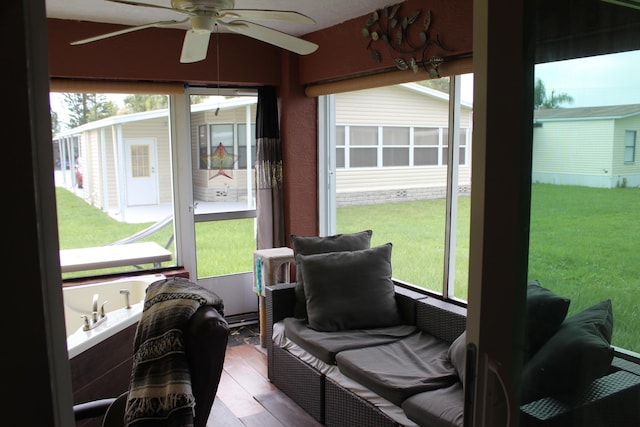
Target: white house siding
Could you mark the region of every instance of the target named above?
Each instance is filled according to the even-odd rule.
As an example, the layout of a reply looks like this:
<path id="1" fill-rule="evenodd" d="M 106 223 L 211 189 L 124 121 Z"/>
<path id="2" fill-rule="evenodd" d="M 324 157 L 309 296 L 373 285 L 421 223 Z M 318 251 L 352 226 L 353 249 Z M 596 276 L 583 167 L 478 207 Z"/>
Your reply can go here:
<path id="1" fill-rule="evenodd" d="M 640 114 L 636 116 L 617 120 L 615 125 L 614 138 L 613 164 L 612 169 L 612 187 L 622 186 L 635 187 L 640 186 Z M 626 165 L 624 161 L 625 143 L 625 132 L 628 130 L 636 130 L 635 162 Z"/>
<path id="2" fill-rule="evenodd" d="M 123 124 L 122 136 L 124 140 L 138 138 L 152 138 L 156 140 L 157 160 L 157 173 L 159 193 L 159 204 L 171 203 L 172 199 L 171 170 L 171 157 L 170 138 L 168 121 L 168 117 L 160 117 L 158 118 L 131 122 Z"/>
<path id="3" fill-rule="evenodd" d="M 606 188 L 611 187 L 611 176 L 613 165 L 613 150 L 614 120 L 584 120 L 546 121 L 542 123 L 542 127 L 535 127 L 533 137 L 532 168 L 532 179 L 534 183 L 546 183 L 562 185 L 573 185 Z"/>

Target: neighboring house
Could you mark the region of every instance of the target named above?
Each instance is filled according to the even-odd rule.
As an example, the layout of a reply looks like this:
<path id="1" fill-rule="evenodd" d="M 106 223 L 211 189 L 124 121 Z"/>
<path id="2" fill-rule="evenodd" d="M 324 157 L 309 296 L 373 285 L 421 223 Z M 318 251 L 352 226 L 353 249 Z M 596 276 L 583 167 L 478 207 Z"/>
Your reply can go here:
<path id="1" fill-rule="evenodd" d="M 449 95 L 413 82 L 399 85 L 336 94 L 336 206 L 434 198 L 442 198 L 446 196 L 449 116 Z M 471 162 L 471 142 L 473 115 L 472 103 L 461 102 L 460 126 L 457 182 L 460 193 L 467 193 L 470 188 Z"/>
<path id="2" fill-rule="evenodd" d="M 640 186 L 640 165 L 638 158 L 637 136 L 640 132 L 640 104 L 626 105 L 576 108 L 543 109 L 534 112 L 534 119 L 532 179 L 534 183 L 545 183 L 607 188 Z"/>
<path id="3" fill-rule="evenodd" d="M 415 83 L 399 85 L 340 94 L 336 94 L 336 196 L 338 205 L 375 203 L 441 197 L 445 197 L 447 179 L 448 95 Z M 128 206 L 171 203 L 171 188 L 168 113 L 166 109 L 111 117 L 84 125 L 55 135 L 54 143 L 59 151 L 58 158 L 67 158 L 82 165 L 83 185 L 76 192 L 91 204 L 113 214 L 122 216 Z M 254 197 L 255 174 L 247 171 L 247 165 L 253 166 L 255 161 L 255 131 L 256 97 L 236 97 L 217 102 L 193 105 L 191 115 L 191 138 L 194 199 L 200 201 L 246 201 L 249 193 Z M 470 185 L 472 105 L 462 102 L 459 156 L 458 183 L 461 193 L 467 193 Z M 253 143 L 247 147 L 247 138 Z"/>

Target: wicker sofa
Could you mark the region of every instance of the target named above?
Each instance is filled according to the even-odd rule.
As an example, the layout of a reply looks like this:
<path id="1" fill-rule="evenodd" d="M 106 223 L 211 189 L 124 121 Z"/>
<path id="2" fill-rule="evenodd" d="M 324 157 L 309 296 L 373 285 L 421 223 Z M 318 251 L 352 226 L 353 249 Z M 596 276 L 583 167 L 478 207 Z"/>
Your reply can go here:
<path id="1" fill-rule="evenodd" d="M 328 426 L 342 426 L 461 425 L 463 401 L 462 384 L 458 383 L 444 390 L 420 392 L 398 406 L 370 391 L 366 394 L 357 383 L 335 373 L 336 367 L 328 373 L 314 362 L 299 354 L 299 347 L 283 344 L 282 336 L 283 322 L 294 317 L 296 298 L 294 282 L 265 287 L 266 293 L 268 372 L 269 380 L 317 420 Z M 546 397 L 521 405 L 521 426 L 607 426 L 630 425 L 630 420 L 637 423 L 640 418 L 640 365 L 617 351 L 606 374 L 594 381 L 579 395 Z M 443 343 L 453 343 L 466 329 L 466 308 L 405 288 L 395 283 L 395 298 L 404 322 L 408 325 L 415 325 L 417 329 L 433 336 Z M 430 402 L 450 404 L 450 408 L 430 408 Z M 448 411 L 441 420 L 438 415 Z M 444 391 L 445 397 L 438 393 Z"/>

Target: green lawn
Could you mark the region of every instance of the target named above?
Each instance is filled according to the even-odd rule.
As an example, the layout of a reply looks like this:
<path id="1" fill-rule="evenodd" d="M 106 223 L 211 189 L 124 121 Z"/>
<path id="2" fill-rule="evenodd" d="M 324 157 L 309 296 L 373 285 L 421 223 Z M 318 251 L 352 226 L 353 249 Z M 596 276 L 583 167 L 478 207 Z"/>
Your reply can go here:
<path id="1" fill-rule="evenodd" d="M 640 353 L 640 335 L 636 330 L 640 322 L 639 298 L 640 292 L 640 251 L 638 247 L 640 232 L 636 216 L 640 209 L 640 188 L 600 189 L 535 184 L 532 190 L 532 209 L 529 278 L 538 280 L 545 286 L 571 299 L 570 314 L 608 298 L 612 300 L 615 318 L 613 343 Z M 340 233 L 374 229 L 372 245 L 393 242 L 392 261 L 394 277 L 429 289 L 440 290 L 443 276 L 444 228 L 445 200 L 420 201 L 377 205 L 338 208 L 337 227 Z M 213 225 L 197 224 L 196 238 L 199 249 L 198 272 L 200 276 L 225 274 L 252 270 L 253 234 L 253 220 L 236 220 Z M 123 224 L 85 203 L 66 190 L 58 189 L 58 213 L 61 248 L 99 246 L 128 236 L 152 224 Z M 469 230 L 469 197 L 459 199 L 459 214 L 456 257 L 456 296 L 466 298 Z M 164 246 L 172 233 L 171 226 L 149 239 Z"/>
<path id="2" fill-rule="evenodd" d="M 529 278 L 539 280 L 543 286 L 571 299 L 569 315 L 605 299 L 611 299 L 614 313 L 614 344 L 640 353 L 640 333 L 636 330 L 640 324 L 640 231 L 637 215 L 640 210 L 640 188 L 603 189 L 535 184 L 532 189 Z M 444 199 L 379 205 L 346 207 L 338 209 L 337 232 L 344 233 L 368 229 L 373 229 L 372 245 L 393 242 L 392 263 L 394 277 L 433 290 L 441 290 L 443 271 L 444 217 L 445 208 Z M 456 289 L 455 294 L 466 299 L 469 228 L 469 198 L 460 198 L 455 276 Z"/>

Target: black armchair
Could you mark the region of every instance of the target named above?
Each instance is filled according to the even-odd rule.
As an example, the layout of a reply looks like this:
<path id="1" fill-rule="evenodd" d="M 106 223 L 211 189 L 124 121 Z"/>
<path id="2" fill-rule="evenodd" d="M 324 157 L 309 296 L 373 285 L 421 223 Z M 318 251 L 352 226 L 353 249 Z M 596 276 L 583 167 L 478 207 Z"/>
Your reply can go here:
<path id="1" fill-rule="evenodd" d="M 213 305 L 202 305 L 191 317 L 184 331 L 185 352 L 188 359 L 192 392 L 196 402 L 195 408 L 194 427 L 205 427 L 215 398 L 222 372 L 229 333 L 228 323 Z M 103 416 L 102 427 L 124 426 L 124 417 L 128 391 L 116 398 L 103 399 L 74 405 L 74 413 L 76 421 Z"/>

